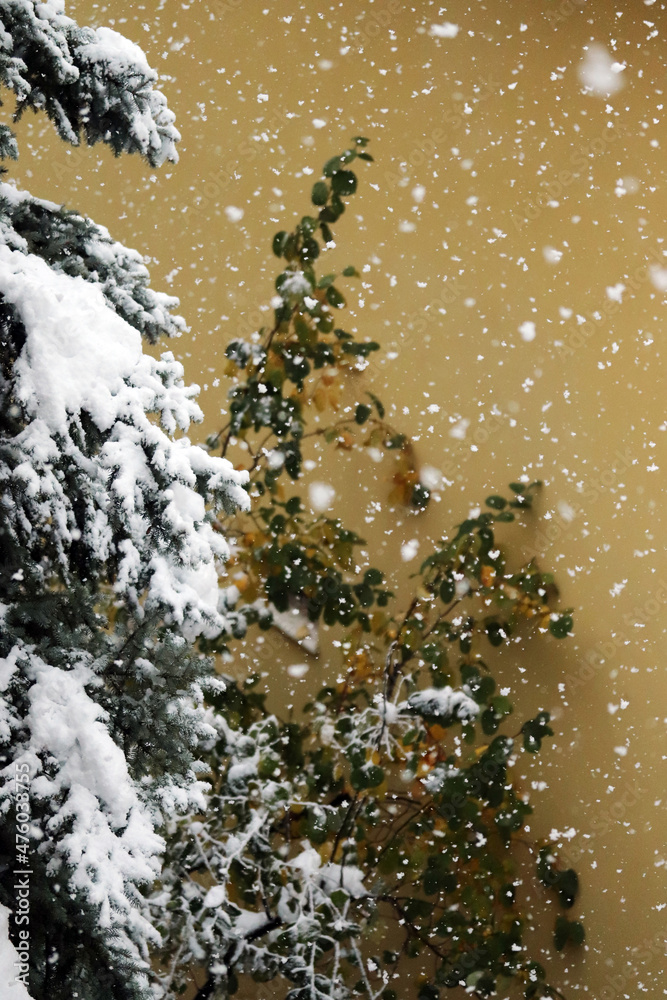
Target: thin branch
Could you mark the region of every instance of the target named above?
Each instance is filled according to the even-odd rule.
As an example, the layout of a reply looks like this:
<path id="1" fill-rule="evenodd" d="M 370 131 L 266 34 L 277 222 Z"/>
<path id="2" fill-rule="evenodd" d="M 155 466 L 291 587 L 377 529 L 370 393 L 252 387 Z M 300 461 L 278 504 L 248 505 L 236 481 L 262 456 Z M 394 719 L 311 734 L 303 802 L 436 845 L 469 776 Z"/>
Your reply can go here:
<path id="1" fill-rule="evenodd" d="M 409 919 L 405 910 L 397 897 L 390 895 L 380 895 L 376 899 L 387 902 L 395 909 L 402 921 L 408 933 L 416 938 L 444 962 L 449 956 L 442 952 L 436 945 L 432 944 Z"/>
<path id="2" fill-rule="evenodd" d="M 351 801 L 344 818 L 336 834 L 330 856 L 330 862 L 333 862 L 342 837 L 349 820 L 354 818 L 354 814 L 359 803 L 360 793 L 357 791 Z"/>

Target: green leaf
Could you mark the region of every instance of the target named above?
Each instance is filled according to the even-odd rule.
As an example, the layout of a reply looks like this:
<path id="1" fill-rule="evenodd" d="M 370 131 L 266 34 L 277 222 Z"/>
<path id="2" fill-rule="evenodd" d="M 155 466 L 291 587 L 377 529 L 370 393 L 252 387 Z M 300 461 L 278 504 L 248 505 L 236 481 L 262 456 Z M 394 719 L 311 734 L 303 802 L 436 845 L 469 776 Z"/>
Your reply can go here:
<path id="1" fill-rule="evenodd" d="M 513 714 L 513 705 L 507 696 L 503 695 L 495 695 L 491 701 L 491 705 L 495 713 L 502 716 Z"/>
<path id="2" fill-rule="evenodd" d="M 354 266 L 348 266 L 342 271 L 343 276 L 348 277 L 359 277 L 359 273 Z"/>
<path id="3" fill-rule="evenodd" d="M 497 622 L 492 622 L 487 625 L 487 636 L 488 640 L 492 646 L 497 647 L 501 645 L 508 636 L 507 630 L 504 626 Z"/>
<path id="4" fill-rule="evenodd" d="M 300 253 L 301 260 L 304 262 L 314 260 L 320 255 L 320 248 L 318 242 L 312 238 L 307 238 L 304 242 L 301 248 Z"/>
<path id="5" fill-rule="evenodd" d="M 385 777 L 383 769 L 377 765 L 371 764 L 364 769 L 365 779 L 365 787 L 370 789 L 381 785 Z"/>
<path id="6" fill-rule="evenodd" d="M 314 185 L 312 190 L 311 199 L 314 205 L 319 206 L 325 205 L 329 196 L 329 187 L 325 181 L 317 181 Z"/>
<path id="7" fill-rule="evenodd" d="M 330 207 L 334 215 L 334 221 L 338 219 L 345 211 L 345 205 L 338 194 L 334 193 L 332 197 Z"/>
<path id="8" fill-rule="evenodd" d="M 335 362 L 335 354 L 330 344 L 318 342 L 315 347 L 313 354 L 313 364 L 315 368 L 320 368 L 329 365 L 333 365 Z"/>
<path id="9" fill-rule="evenodd" d="M 570 941 L 577 946 L 581 946 L 585 940 L 585 929 L 582 923 L 578 921 L 570 921 Z"/>
<path id="10" fill-rule="evenodd" d="M 372 352 L 380 349 L 380 345 L 376 342 L 371 341 L 369 342 L 345 342 L 342 348 L 343 352 L 355 356 L 360 356 L 365 357 Z M 400 435 L 404 440 L 405 440 L 404 436 Z"/>
<path id="11" fill-rule="evenodd" d="M 282 256 L 289 237 L 289 234 L 285 231 L 280 231 L 274 236 L 272 245 L 273 253 L 278 257 Z"/>
<path id="12" fill-rule="evenodd" d="M 565 615 L 555 620 L 551 620 L 549 624 L 549 630 L 555 638 L 560 639 L 566 638 L 573 628 L 573 618 L 569 615 Z"/>
<path id="13" fill-rule="evenodd" d="M 541 748 L 542 739 L 546 736 L 553 736 L 553 731 L 549 726 L 550 714 L 547 712 L 541 712 L 533 719 L 528 721 L 522 726 L 523 742 L 524 748 L 528 753 L 537 753 Z"/>
<path id="14" fill-rule="evenodd" d="M 552 888 L 557 884 L 559 877 L 559 873 L 554 864 L 555 859 L 549 847 L 542 847 L 539 852 L 536 868 L 538 877 L 541 883 L 547 888 Z"/>
<path id="15" fill-rule="evenodd" d="M 357 186 L 357 180 L 356 176 L 352 171 L 346 170 L 336 170 L 332 176 L 332 188 L 336 195 L 343 196 L 347 196 L 355 193 Z"/>
<path id="16" fill-rule="evenodd" d="M 558 873 L 558 878 L 555 887 L 559 895 L 559 899 L 562 907 L 567 909 L 573 906 L 579 891 L 579 880 L 575 869 L 569 868 Z"/>
<path id="17" fill-rule="evenodd" d="M 505 907 L 510 908 L 514 905 L 516 892 L 514 883 L 506 883 L 500 887 L 498 894 L 498 901 Z"/>
<path id="18" fill-rule="evenodd" d="M 383 419 L 385 415 L 385 410 L 384 406 L 380 400 L 373 393 L 367 392 L 367 394 L 375 407 L 379 417 Z"/>
<path id="19" fill-rule="evenodd" d="M 431 494 L 427 487 L 419 483 L 414 485 L 410 500 L 411 505 L 421 510 L 425 509 L 428 505 L 430 500 Z"/>
<path id="20" fill-rule="evenodd" d="M 360 403 L 356 405 L 355 414 L 355 422 L 359 425 L 363 425 L 370 415 L 371 413 L 371 406 Z"/>
<path id="21" fill-rule="evenodd" d="M 304 216 L 301 221 L 300 226 L 301 231 L 305 237 L 310 237 L 318 227 L 319 223 L 316 219 L 310 216 Z"/>
<path id="22" fill-rule="evenodd" d="M 364 583 L 370 586 L 377 586 L 382 584 L 384 578 L 382 572 L 375 568 L 369 568 L 364 575 Z"/>
<path id="23" fill-rule="evenodd" d="M 507 505 L 506 499 L 501 496 L 497 495 L 492 495 L 487 497 L 485 501 L 486 505 L 496 510 L 503 510 Z"/>
<path id="24" fill-rule="evenodd" d="M 481 714 L 481 719 L 482 729 L 485 735 L 492 735 L 497 731 L 500 720 L 492 708 L 488 708 Z"/>
<path id="25" fill-rule="evenodd" d="M 374 599 L 374 595 L 372 589 L 364 583 L 360 583 L 355 585 L 353 589 L 359 603 L 362 607 L 367 608 L 373 605 Z"/>
<path id="26" fill-rule="evenodd" d="M 569 943 L 577 945 L 583 944 L 585 937 L 585 931 L 583 925 L 577 921 L 569 921 L 565 916 L 558 916 L 555 923 L 554 940 L 555 948 L 560 951 Z"/>
<path id="27" fill-rule="evenodd" d="M 370 764 L 366 766 L 353 768 L 350 777 L 351 784 L 357 791 L 373 788 L 379 786 L 384 780 L 384 771 L 377 765 Z"/>
<path id="28" fill-rule="evenodd" d="M 332 177 L 335 172 L 340 169 L 341 163 L 341 155 L 337 155 L 332 157 L 324 164 L 322 172 L 325 177 Z"/>
<path id="29" fill-rule="evenodd" d="M 453 577 L 447 575 L 440 585 L 439 595 L 442 602 L 447 605 L 451 603 L 454 598 L 456 590 L 456 582 Z"/>
<path id="30" fill-rule="evenodd" d="M 288 236 L 283 249 L 283 255 L 287 261 L 293 260 L 296 255 L 298 241 L 297 240 L 297 236 L 293 233 L 287 235 Z"/>
<path id="31" fill-rule="evenodd" d="M 345 306 L 345 297 L 332 285 L 327 288 L 326 293 L 327 302 L 334 308 L 341 308 Z"/>

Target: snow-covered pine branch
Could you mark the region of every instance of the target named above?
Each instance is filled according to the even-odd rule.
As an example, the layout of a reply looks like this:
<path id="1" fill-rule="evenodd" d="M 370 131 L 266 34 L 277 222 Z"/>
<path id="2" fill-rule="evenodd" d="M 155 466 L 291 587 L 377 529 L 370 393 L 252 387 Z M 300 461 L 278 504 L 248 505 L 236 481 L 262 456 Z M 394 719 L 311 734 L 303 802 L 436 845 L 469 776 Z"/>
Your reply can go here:
<path id="1" fill-rule="evenodd" d="M 172 313 L 177 300 L 153 291 L 141 256 L 113 241 L 107 231 L 77 214 L 2 184 L 0 201 L 0 905 L 14 912 L 8 927 L 14 945 L 19 945 L 14 869 L 23 863 L 30 872 L 30 995 L 37 1000 L 136 1000 L 150 996 L 148 945 L 159 941 L 142 893 L 160 873 L 165 818 L 203 803 L 196 769 L 202 743 L 213 735 L 201 706 L 209 665 L 193 648 L 193 640 L 230 629 L 218 592 L 218 567 L 229 551 L 223 535 L 214 527 L 213 512 L 248 506 L 243 473 L 189 441 L 190 422 L 201 420 L 196 386 L 186 386 L 182 366 L 169 352 L 156 359 L 143 353 L 142 341 L 181 333 L 185 323 Z M 138 151 L 153 165 L 175 156 L 173 119 L 141 51 L 113 31 L 82 29 L 64 15 L 62 3 L 0 0 L 0 81 L 15 92 L 19 111 L 45 109 L 66 141 L 106 141 L 116 153 Z M 15 157 L 15 141 L 6 127 L 0 135 L 0 155 Z M 17 861 L 17 834 L 28 844 Z M 16 822 L 19 800 L 30 818 Z"/>
<path id="2" fill-rule="evenodd" d="M 115 154 L 138 152 L 154 166 L 177 159 L 176 145 L 179 135 L 164 96 L 153 88 L 158 78 L 139 47 L 112 29 L 82 27 L 64 14 L 64 0 L 0 0 L 0 82 L 15 93 L 19 117 L 26 109 L 44 110 L 54 124 L 61 138 L 76 146 L 83 136 L 90 145 L 100 141 L 110 145 Z"/>
<path id="3" fill-rule="evenodd" d="M 179 304 L 176 298 L 150 288 L 150 274 L 140 254 L 113 239 L 106 228 L 77 213 L 51 202 L 39 199 L 8 184 L 0 184 L 0 241 L 11 249 L 39 256 L 55 271 L 84 278 L 99 287 L 107 302 L 118 314 L 152 343 L 165 336 L 179 336 L 186 328 L 184 320 L 171 312 Z"/>

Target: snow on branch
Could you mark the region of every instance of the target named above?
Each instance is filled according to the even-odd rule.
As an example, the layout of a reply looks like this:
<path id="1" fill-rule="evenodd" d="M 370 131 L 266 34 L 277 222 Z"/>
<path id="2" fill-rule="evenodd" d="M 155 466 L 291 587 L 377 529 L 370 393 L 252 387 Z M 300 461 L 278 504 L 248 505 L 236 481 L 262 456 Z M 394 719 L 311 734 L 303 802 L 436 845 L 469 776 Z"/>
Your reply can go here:
<path id="1" fill-rule="evenodd" d="M 115 590 L 145 612 L 158 608 L 193 635 L 224 625 L 217 611 L 218 591 L 214 561 L 228 552 L 224 538 L 214 530 L 207 512 L 207 503 L 247 507 L 247 495 L 241 487 L 247 474 L 236 472 L 228 461 L 211 455 L 182 437 L 174 441 L 169 435 L 188 429 L 190 421 L 202 419 L 194 397 L 198 388 L 184 386 L 182 366 L 167 352 L 158 361 L 142 353 L 140 334 L 108 308 L 99 286 L 55 271 L 40 259 L 0 245 L 0 296 L 26 338 L 13 366 L 14 398 L 22 412 L 22 430 L 11 439 L 11 463 L 6 466 L 9 507 L 7 517 L 26 544 L 48 526 L 48 545 L 63 568 L 74 543 L 94 565 L 114 567 Z M 62 465 L 66 465 L 69 484 L 79 483 L 74 493 L 63 488 Z M 149 417 L 158 414 L 162 428 Z"/>
<path id="2" fill-rule="evenodd" d="M 138 152 L 155 167 L 178 158 L 175 146 L 180 137 L 163 94 L 153 88 L 158 78 L 139 47 L 112 29 L 81 27 L 65 15 L 63 0 L 0 0 L 0 81 L 16 95 L 18 118 L 28 108 L 45 111 L 54 124 L 60 137 L 77 146 L 83 134 L 89 145 L 102 141 L 111 146 L 116 155 L 125 152 Z"/>
<path id="3" fill-rule="evenodd" d="M 40 256 L 54 270 L 75 277 L 81 277 L 96 285 L 115 312 L 153 343 L 163 336 L 179 336 L 186 328 L 184 319 L 171 313 L 178 305 L 178 299 L 150 288 L 150 274 L 140 254 L 112 239 L 107 229 L 76 213 L 50 202 L 39 199 L 8 184 L 0 184 L 0 241 L 11 249 Z"/>

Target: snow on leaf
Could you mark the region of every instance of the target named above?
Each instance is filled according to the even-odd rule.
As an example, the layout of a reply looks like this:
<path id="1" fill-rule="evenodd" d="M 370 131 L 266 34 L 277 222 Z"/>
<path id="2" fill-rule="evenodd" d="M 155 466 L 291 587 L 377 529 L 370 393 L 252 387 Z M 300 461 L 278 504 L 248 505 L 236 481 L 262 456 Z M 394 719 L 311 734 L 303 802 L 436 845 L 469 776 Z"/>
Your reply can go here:
<path id="1" fill-rule="evenodd" d="M 479 711 L 479 707 L 475 701 L 462 690 L 456 690 L 447 685 L 442 688 L 428 688 L 411 695 L 405 704 L 398 707 L 410 709 L 420 715 L 429 716 L 448 721 L 468 721 L 476 717 Z"/>

